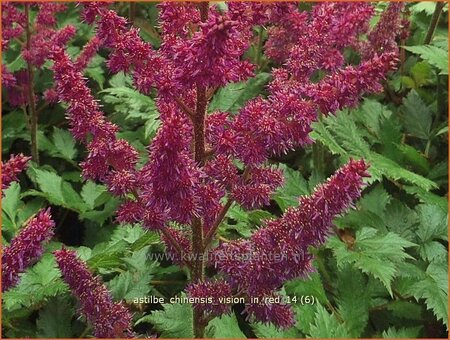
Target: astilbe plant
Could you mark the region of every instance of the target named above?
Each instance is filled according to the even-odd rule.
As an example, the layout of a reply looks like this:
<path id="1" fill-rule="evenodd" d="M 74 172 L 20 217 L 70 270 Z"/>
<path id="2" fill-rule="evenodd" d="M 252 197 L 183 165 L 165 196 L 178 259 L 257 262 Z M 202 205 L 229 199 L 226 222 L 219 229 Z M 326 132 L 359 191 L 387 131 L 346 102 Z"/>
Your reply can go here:
<path id="1" fill-rule="evenodd" d="M 2 52 L 7 52 L 13 42 L 17 43 L 20 47 L 20 54 L 27 66 L 12 73 L 6 65 L 2 64 L 2 85 L 6 92 L 9 104 L 14 107 L 22 108 L 26 117 L 26 122 L 30 131 L 31 154 L 34 161 L 39 163 L 38 142 L 38 122 L 40 113 L 45 104 L 57 102 L 57 97 L 54 89 L 50 88 L 41 93 L 37 93 L 35 87 L 36 79 L 43 70 L 51 49 L 56 46 L 63 47 L 74 37 L 76 30 L 73 25 L 67 25 L 61 29 L 57 29 L 57 20 L 56 15 L 67 10 L 67 5 L 62 3 L 40 2 L 2 2 Z M 76 66 L 81 70 L 85 69 L 98 49 L 95 38 L 85 47 L 76 60 Z M 37 13 L 32 21 L 32 11 Z"/>
<path id="2" fill-rule="evenodd" d="M 319 116 L 332 114 L 340 109 L 357 105 L 362 95 L 381 91 L 386 74 L 396 67 L 398 51 L 395 42 L 403 31 L 402 4 L 390 4 L 378 24 L 371 30 L 368 25 L 375 11 L 370 3 L 321 3 L 313 6 L 312 12 L 300 11 L 295 3 L 229 3 L 226 12 L 204 3 L 163 3 L 159 5 L 162 44 L 158 50 L 141 39 L 137 30 L 104 3 L 83 3 L 82 19 L 96 27 L 96 34 L 86 48 L 86 55 L 92 55 L 99 47 L 110 51 L 107 65 L 113 74 L 122 71 L 131 75 L 136 89 L 145 94 L 157 93 L 156 102 L 160 114 L 161 126 L 149 148 L 149 161 L 138 169 L 139 154 L 127 141 L 117 138 L 118 126 L 108 121 L 88 87 L 79 65 L 86 62 L 71 59 L 62 46 L 54 46 L 51 51 L 57 98 L 68 104 L 67 115 L 74 138 L 86 145 L 88 154 L 82 165 L 84 178 L 105 182 L 111 193 L 122 198 L 123 203 L 117 212 L 117 221 L 124 223 L 140 223 L 145 228 L 158 232 L 175 262 L 189 269 L 191 276 L 187 291 L 190 297 L 215 297 L 214 305 L 194 305 L 194 334 L 201 338 L 209 318 L 232 311 L 230 306 L 217 304 L 218 297 L 242 296 L 251 297 L 274 297 L 286 280 L 308 275 L 312 270 L 312 256 L 308 251 L 308 246 L 318 246 L 325 241 L 334 217 L 344 212 L 360 196 L 368 166 L 363 160 L 351 160 L 309 196 L 300 198 L 298 207 L 289 208 L 280 218 L 269 220 L 247 240 L 238 240 L 213 246 L 217 231 L 232 204 L 237 204 L 246 209 L 255 209 L 268 204 L 272 193 L 283 184 L 283 172 L 267 165 L 269 158 L 311 144 L 311 125 Z M 280 66 L 272 71 L 272 79 L 267 88 L 268 95 L 251 99 L 235 114 L 217 111 L 207 114 L 208 104 L 217 89 L 229 83 L 247 80 L 257 72 L 257 67 L 243 56 L 251 45 L 254 25 L 268 27 L 268 37 L 264 48 L 266 56 Z M 111 302 L 103 288 L 98 288 L 100 293 L 88 303 L 85 285 L 101 286 L 76 259 L 73 253 L 64 250 L 55 254 L 65 278 L 82 303 L 82 310 L 97 328 L 111 329 L 110 323 L 102 317 Z M 245 309 L 248 317 L 282 327 L 293 326 L 294 319 L 290 305 L 253 303 L 249 299 Z M 360 63 L 348 65 L 343 51 L 349 49 L 360 54 Z M 216 267 L 219 276 L 212 280 L 205 277 L 206 266 Z M 130 316 L 121 310 L 122 319 L 120 331 L 127 329 Z M 267 260 L 265 254 L 280 254 L 281 261 Z M 117 333 L 95 331 L 98 336 L 113 336 Z M 77 274 L 71 273 L 68 267 L 73 261 Z M 362 38 L 363 34 L 369 36 L 367 43 Z"/>

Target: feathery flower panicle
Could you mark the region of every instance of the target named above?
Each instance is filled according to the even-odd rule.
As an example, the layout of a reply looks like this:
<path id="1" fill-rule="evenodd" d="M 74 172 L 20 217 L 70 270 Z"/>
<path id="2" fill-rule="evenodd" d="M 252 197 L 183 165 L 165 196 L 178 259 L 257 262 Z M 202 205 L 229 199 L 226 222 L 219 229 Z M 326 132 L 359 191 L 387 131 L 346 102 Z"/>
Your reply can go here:
<path id="1" fill-rule="evenodd" d="M 111 170 L 124 171 L 128 171 L 132 174 L 136 164 L 138 156 L 137 152 L 129 143 L 122 139 L 118 139 L 115 135 L 118 129 L 117 126 L 107 121 L 100 109 L 97 102 L 86 85 L 86 81 L 81 73 L 74 65 L 65 51 L 59 48 L 55 48 L 51 54 L 51 58 L 54 62 L 53 68 L 57 92 L 60 99 L 68 103 L 68 117 L 70 121 L 72 133 L 77 140 L 87 143 L 87 139 L 89 134 L 93 137 L 88 146 L 89 155 L 82 165 L 84 178 L 100 179 L 104 179 Z M 117 187 L 117 182 L 115 188 L 110 190 L 115 191 Z"/>
<path id="2" fill-rule="evenodd" d="M 172 113 L 168 112 L 163 120 L 160 128 L 150 147 L 150 162 L 144 166 L 141 172 L 142 174 L 143 190 L 147 203 L 148 210 L 162 211 L 167 210 L 170 218 L 182 224 L 189 224 L 198 209 L 196 189 L 199 183 L 200 171 L 191 156 L 189 148 L 190 138 L 189 129 L 181 115 L 175 112 Z"/>
<path id="3" fill-rule="evenodd" d="M 9 45 L 10 40 L 19 37 L 23 34 L 26 23 L 26 17 L 23 11 L 19 10 L 17 3 L 11 2 L 2 2 L 1 6 L 2 8 L 2 50 L 5 50 Z"/>
<path id="4" fill-rule="evenodd" d="M 22 153 L 17 155 L 11 155 L 9 160 L 5 162 L 2 162 L 1 168 L 2 178 L 2 190 L 6 189 L 10 186 L 11 182 L 17 181 L 17 177 L 21 172 L 25 170 L 28 165 L 28 161 L 32 158 L 23 155 Z"/>
<path id="5" fill-rule="evenodd" d="M 47 3 L 39 3 L 38 6 L 39 7 L 39 11 L 36 18 L 36 22 L 38 25 L 51 26 L 55 26 L 57 22 L 56 19 L 56 14 L 63 11 L 67 10 L 67 6 L 65 4 L 61 3 L 55 3 L 49 2 Z"/>
<path id="6" fill-rule="evenodd" d="M 311 270 L 312 255 L 308 252 L 308 246 L 318 246 L 324 242 L 332 223 L 332 219 L 350 207 L 356 199 L 360 196 L 363 185 L 363 178 L 368 176 L 366 163 L 362 161 L 355 161 L 351 160 L 324 183 L 316 188 L 311 196 L 301 198 L 299 207 L 288 209 L 281 218 L 267 221 L 265 226 L 252 235 L 250 240 L 236 241 L 223 244 L 213 251 L 214 264 L 222 273 L 226 274 L 232 287 L 240 291 L 247 291 L 249 296 L 264 296 L 276 290 L 287 280 L 307 275 Z M 269 311 L 283 310 L 288 307 L 267 307 L 260 306 L 249 306 L 249 311 L 256 316 L 264 316 L 263 320 L 269 320 L 276 323 L 281 327 L 286 327 L 289 313 L 285 313 L 285 317 L 279 318 Z"/>
<path id="7" fill-rule="evenodd" d="M 189 88 L 192 83 L 204 88 L 218 86 L 222 86 L 229 82 L 236 82 L 244 80 L 253 75 L 253 65 L 247 61 L 240 59 L 248 47 L 248 42 L 238 28 L 238 23 L 227 18 L 226 15 L 221 15 L 211 11 L 207 22 L 200 24 L 200 30 L 195 33 L 192 39 L 180 41 L 174 48 L 174 55 L 173 62 L 176 67 L 176 79 L 182 84 Z"/>
<path id="8" fill-rule="evenodd" d="M 10 245 L 3 248 L 2 261 L 2 292 L 6 291 L 19 283 L 19 274 L 24 272 L 26 268 L 30 266 L 42 256 L 43 250 L 43 244 L 51 239 L 54 233 L 55 224 L 50 213 L 50 209 L 45 210 L 41 210 L 35 217 L 31 219 L 25 227 L 21 230 L 17 236 L 12 239 Z"/>
<path id="9" fill-rule="evenodd" d="M 193 307 L 198 310 L 203 312 L 208 315 L 213 316 L 219 316 L 225 314 L 229 314 L 231 311 L 231 305 L 228 303 L 224 303 L 224 299 L 230 298 L 233 296 L 231 286 L 226 282 L 222 280 L 209 280 L 205 281 L 192 283 L 185 290 L 190 298 L 197 298 L 209 302 L 207 303 L 194 303 Z"/>
<path id="10" fill-rule="evenodd" d="M 311 124 L 316 118 L 316 111 L 312 103 L 302 99 L 292 94 L 278 93 L 266 99 L 259 98 L 248 102 L 239 112 L 235 117 L 234 121 L 231 128 L 233 132 L 235 145 L 234 150 L 235 155 L 247 165 L 258 165 L 263 163 L 270 156 L 283 154 L 299 146 L 303 146 L 312 142 L 308 135 L 311 130 Z"/>
<path id="11" fill-rule="evenodd" d="M 360 47 L 363 58 L 367 59 L 371 58 L 375 55 L 383 53 L 398 53 L 398 47 L 396 41 L 398 37 L 406 38 L 405 31 L 405 27 L 408 28 L 408 21 L 404 19 L 404 14 L 405 4 L 401 2 L 391 2 L 382 14 L 380 19 L 375 27 L 368 33 L 367 41 L 360 44 Z"/>
<path id="12" fill-rule="evenodd" d="M 366 93 L 376 93 L 381 92 L 383 88 L 381 83 L 386 77 L 388 72 L 395 70 L 398 63 L 398 59 L 396 53 L 386 53 L 379 56 L 375 55 L 372 59 L 363 62 L 357 66 L 348 66 L 341 70 L 326 77 L 318 83 L 307 86 L 305 92 L 319 107 L 323 114 L 332 114 L 341 109 L 347 107 L 353 107 L 357 105 L 362 95 Z"/>
<path id="13" fill-rule="evenodd" d="M 101 338 L 114 338 L 133 337 L 131 326 L 132 316 L 126 308 L 121 302 L 114 302 L 109 292 L 99 277 L 94 277 L 84 262 L 77 257 L 75 251 L 63 249 L 54 252 L 55 258 L 63 276 L 64 281 L 68 284 L 74 296 L 79 300 L 81 306 L 80 311 L 94 327 L 94 336 Z"/>

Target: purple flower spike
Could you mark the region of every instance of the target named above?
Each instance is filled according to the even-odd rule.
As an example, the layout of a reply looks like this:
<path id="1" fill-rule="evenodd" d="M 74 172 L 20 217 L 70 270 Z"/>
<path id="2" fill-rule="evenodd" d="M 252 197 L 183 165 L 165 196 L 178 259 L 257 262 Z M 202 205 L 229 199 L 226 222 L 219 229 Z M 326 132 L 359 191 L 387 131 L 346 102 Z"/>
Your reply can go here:
<path id="1" fill-rule="evenodd" d="M 25 228 L 21 230 L 17 236 L 13 238 L 9 246 L 4 248 L 2 258 L 2 291 L 4 292 L 18 284 L 19 280 L 19 274 L 21 273 L 34 262 L 40 258 L 43 252 L 43 244 L 51 239 L 54 233 L 55 222 L 51 219 L 50 209 L 39 211 L 37 216 L 31 219 Z"/>
<path id="2" fill-rule="evenodd" d="M 64 249 L 53 252 L 64 279 L 69 286 L 74 296 L 76 296 L 81 305 L 81 311 L 92 324 L 94 328 L 94 336 L 101 338 L 115 338 L 134 337 L 131 328 L 131 324 L 132 316 L 126 308 L 121 302 L 113 302 L 111 295 L 99 277 L 94 277 L 84 262 L 77 258 L 75 251 Z"/>

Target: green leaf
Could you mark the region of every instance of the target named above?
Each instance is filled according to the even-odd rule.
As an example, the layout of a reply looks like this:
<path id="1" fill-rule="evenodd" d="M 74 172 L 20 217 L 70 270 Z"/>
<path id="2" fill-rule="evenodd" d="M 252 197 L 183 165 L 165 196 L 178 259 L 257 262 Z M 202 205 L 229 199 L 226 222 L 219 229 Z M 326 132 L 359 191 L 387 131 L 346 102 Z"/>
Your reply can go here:
<path id="1" fill-rule="evenodd" d="M 431 137 L 431 131 L 432 115 L 430 110 L 422 100 L 419 95 L 415 90 L 411 90 L 403 102 L 405 108 L 404 123 L 407 130 L 412 134 L 417 137 L 427 140 Z"/>
<path id="2" fill-rule="evenodd" d="M 382 336 L 384 338 L 395 338 L 393 339 L 402 338 L 409 338 L 407 339 L 415 338 L 419 337 L 419 334 L 422 327 L 420 326 L 416 327 L 402 328 L 396 329 L 395 327 L 391 327 L 385 331 L 383 331 Z"/>
<path id="3" fill-rule="evenodd" d="M 404 49 L 418 55 L 423 59 L 427 61 L 432 65 L 436 67 L 441 71 L 440 74 L 443 75 L 448 75 L 448 51 L 442 48 L 437 47 L 432 45 L 420 45 L 416 46 L 403 46 Z"/>
<path id="4" fill-rule="evenodd" d="M 285 181 L 284 185 L 278 189 L 274 196 L 274 199 L 283 211 L 292 206 L 298 206 L 298 198 L 303 195 L 308 195 L 310 192 L 308 186 L 308 184 L 300 172 L 288 167 L 283 164 L 280 164 L 279 168 L 283 170 Z"/>
<path id="5" fill-rule="evenodd" d="M 420 201 L 424 203 L 438 206 L 439 208 L 443 210 L 447 210 L 448 206 L 448 200 L 444 197 L 439 196 L 420 187 L 416 186 L 404 186 L 403 188 L 407 193 L 414 194 Z"/>
<path id="6" fill-rule="evenodd" d="M 416 149 L 413 147 L 409 145 L 405 144 L 396 144 L 396 146 L 401 153 L 405 156 L 405 158 L 408 162 L 410 164 L 416 168 L 421 174 L 427 174 L 430 170 L 430 166 L 429 166 L 427 158 Z"/>
<path id="7" fill-rule="evenodd" d="M 103 100 L 108 103 L 115 104 L 115 109 L 127 115 L 127 119 L 133 119 L 147 120 L 151 116 L 156 119 L 158 114 L 155 103 L 153 99 L 129 87 L 113 87 L 101 91 L 100 93 L 104 93 L 109 94 L 103 97 Z"/>
<path id="8" fill-rule="evenodd" d="M 382 235 L 372 228 L 363 228 L 356 233 L 356 238 L 353 247 L 348 248 L 346 244 L 335 237 L 331 238 L 328 243 L 328 247 L 332 249 L 337 259 L 338 267 L 342 268 L 347 263 L 353 264 L 357 268 L 373 276 L 381 281 L 392 296 L 391 283 L 397 272 L 397 264 L 403 260 L 413 258 L 403 250 L 409 247 L 415 246 L 415 244 L 410 242 L 391 232 Z"/>
<path id="9" fill-rule="evenodd" d="M 259 95 L 272 76 L 268 73 L 258 73 L 255 77 L 251 78 L 245 82 L 231 83 L 224 87 L 219 89 L 212 99 L 207 112 L 224 111 L 235 113 L 249 100 Z"/>
<path id="10" fill-rule="evenodd" d="M 364 158 L 371 164 L 369 171 L 371 175 L 370 182 L 381 180 L 383 176 L 392 180 L 397 181 L 402 180 L 416 185 L 421 188 L 428 190 L 438 187 L 435 183 L 424 177 L 410 171 L 402 167 L 394 161 L 378 153 L 371 150 L 369 145 L 365 139 L 366 132 L 356 125 L 355 121 L 347 111 L 341 111 L 322 120 L 313 124 L 313 130 L 311 137 L 328 147 L 331 153 L 343 156 L 344 160 L 350 158 Z"/>
<path id="11" fill-rule="evenodd" d="M 417 300 L 424 299 L 428 309 L 432 310 L 438 320 L 442 320 L 448 330 L 448 270 L 447 263 L 436 263 L 432 262 L 428 267 L 426 271 L 426 278 L 417 282 L 410 287 L 409 291 Z"/>
<path id="12" fill-rule="evenodd" d="M 75 191 L 70 183 L 65 181 L 57 174 L 49 171 L 38 169 L 34 169 L 36 176 L 36 181 L 44 195 L 50 203 L 62 206 L 68 209 L 80 212 L 84 211 L 86 207 L 79 194 Z"/>
<path id="13" fill-rule="evenodd" d="M 311 338 L 349 338 L 351 337 L 348 332 L 345 328 L 343 324 L 339 323 L 334 314 L 329 314 L 322 305 L 317 305 L 317 310 L 315 316 L 314 322 L 311 326 L 309 334 Z"/>
<path id="14" fill-rule="evenodd" d="M 447 240 L 448 224 L 448 216 L 447 212 L 443 210 L 436 206 L 430 205 L 419 205 L 416 209 L 417 213 L 418 211 L 420 225 L 417 234 L 421 241 L 424 242 L 435 239 Z"/>
<path id="15" fill-rule="evenodd" d="M 291 280 L 285 283 L 285 287 L 287 295 L 298 296 L 307 296 L 305 295 L 313 296 L 317 299 L 319 303 L 323 304 L 327 304 L 329 302 L 327 297 L 319 274 L 317 273 L 312 273 L 308 279 L 297 279 Z"/>
<path id="16" fill-rule="evenodd" d="M 51 298 L 39 313 L 39 317 L 36 322 L 37 324 L 37 336 L 41 338 L 72 338 L 71 325 L 71 320 L 74 314 L 74 312 L 67 302 L 60 298 Z"/>
<path id="17" fill-rule="evenodd" d="M 291 338 L 299 338 L 300 336 L 299 332 L 295 328 L 291 328 L 284 330 L 279 329 L 272 324 L 266 324 L 258 322 L 251 324 L 252 329 L 255 334 L 257 338 L 282 339 Z"/>
<path id="18" fill-rule="evenodd" d="M 434 73 L 432 68 L 428 62 L 422 61 L 424 62 L 418 62 L 414 64 L 410 71 L 411 75 L 413 76 L 416 87 L 421 87 L 429 84 L 432 83 L 434 77 Z"/>
<path id="19" fill-rule="evenodd" d="M 19 205 L 23 203 L 19 200 L 21 188 L 18 182 L 12 182 L 8 188 L 3 191 L 4 196 L 3 196 L 1 201 L 2 205 L 2 211 L 3 219 L 8 218 L 12 225 L 10 226 L 17 230 L 16 221 Z M 3 226 L 5 221 L 3 220 Z"/>
<path id="20" fill-rule="evenodd" d="M 77 151 L 75 147 L 75 142 L 71 134 L 67 130 L 63 130 L 55 127 L 52 135 L 53 143 L 58 151 L 62 157 L 68 160 L 72 160 L 75 158 Z"/>
<path id="21" fill-rule="evenodd" d="M 145 316 L 136 322 L 137 325 L 143 322 L 151 323 L 160 334 L 160 338 L 193 338 L 193 325 L 192 327 L 193 313 L 192 306 L 189 304 L 164 304 L 163 306 L 164 310 L 160 311 L 154 311 L 149 315 Z"/>
<path id="22" fill-rule="evenodd" d="M 220 317 L 217 317 L 210 321 L 205 331 L 205 336 L 208 338 L 226 338 L 243 339 L 247 337 L 244 334 L 240 329 L 235 314 L 229 315 L 224 315 Z"/>
<path id="23" fill-rule="evenodd" d="M 67 291 L 67 287 L 62 281 L 60 271 L 57 269 L 54 257 L 50 254 L 45 254 L 34 266 L 30 268 L 21 276 L 21 280 L 17 286 L 9 290 L 3 294 L 3 304 L 4 312 L 8 313 L 10 311 L 16 310 L 27 306 L 27 308 L 42 302 L 47 298 L 55 296 Z"/>
<path id="24" fill-rule="evenodd" d="M 338 272 L 338 276 L 337 287 L 338 291 L 337 298 L 339 315 L 343 318 L 345 326 L 349 333 L 350 337 L 355 338 L 360 337 L 367 325 L 369 317 L 369 306 L 370 296 L 366 281 L 363 276 L 359 271 L 355 270 L 349 266 L 345 266 L 342 270 Z M 354 299 L 356 295 L 358 298 Z"/>
<path id="25" fill-rule="evenodd" d="M 88 207 L 92 210 L 101 204 L 103 203 L 100 199 L 102 195 L 109 196 L 107 193 L 106 187 L 103 185 L 99 185 L 94 182 L 90 180 L 84 184 L 84 185 L 81 192 L 81 196 Z"/>

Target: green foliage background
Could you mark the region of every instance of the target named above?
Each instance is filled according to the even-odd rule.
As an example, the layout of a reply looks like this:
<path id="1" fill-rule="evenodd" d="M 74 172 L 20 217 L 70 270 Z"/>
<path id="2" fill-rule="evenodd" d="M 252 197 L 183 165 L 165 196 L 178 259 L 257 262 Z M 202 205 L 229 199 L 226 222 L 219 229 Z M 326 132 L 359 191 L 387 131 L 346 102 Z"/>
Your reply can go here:
<path id="1" fill-rule="evenodd" d="M 264 210 L 246 211 L 234 206 L 220 229 L 220 236 L 229 239 L 249 236 L 265 218 L 281 214 L 287 207 L 296 205 L 298 196 L 307 194 L 349 158 L 364 158 L 371 163 L 371 180 L 355 210 L 336 219 L 332 235 L 323 247 L 311 250 L 315 255 L 315 272 L 309 278 L 290 281 L 284 286 L 284 294 L 293 297 L 314 297 L 314 304 L 293 303 L 297 317 L 297 326 L 283 332 L 272 326 L 245 321 L 241 306 L 235 306 L 231 315 L 213 319 L 207 327 L 207 336 L 213 338 L 379 337 L 389 338 L 414 337 L 447 337 L 448 327 L 448 119 L 448 56 L 447 5 L 431 44 L 423 44 L 435 3 L 431 2 L 408 3 L 411 14 L 411 34 L 405 45 L 405 57 L 399 71 L 389 77 L 382 95 L 365 98 L 359 108 L 340 112 L 315 123 L 312 138 L 325 149 L 326 168 L 321 173 L 312 167 L 312 147 L 290 153 L 281 159 L 273 159 L 274 166 L 284 169 L 287 184 L 274 195 L 271 206 Z M 11 239 L 40 208 L 50 205 L 57 225 L 56 236 L 41 259 L 22 276 L 20 285 L 2 295 L 2 325 L 4 337 L 86 337 L 91 331 L 85 320 L 77 315 L 77 303 L 62 280 L 51 253 L 63 245 L 76 249 L 94 273 L 102 276 L 115 299 L 125 299 L 133 312 L 135 331 L 143 336 L 157 334 L 162 337 L 192 337 L 192 308 L 188 305 L 145 305 L 132 303 L 134 298 L 153 295 L 167 298 L 181 293 L 187 282 L 187 274 L 167 261 L 149 260 L 149 254 L 162 254 L 164 250 L 158 235 L 143 230 L 139 225 L 119 227 L 113 217 L 119 201 L 109 194 L 103 185 L 82 181 L 78 164 L 85 153 L 68 132 L 63 105 L 44 105 L 40 112 L 39 145 L 41 165 L 32 164 L 20 180 L 5 191 L 2 201 L 2 244 L 7 245 Z M 147 149 L 159 126 L 158 113 L 152 96 L 144 96 L 133 89 L 129 78 L 121 74 L 110 76 L 105 65 L 105 54 L 99 53 L 86 71 L 90 86 L 111 120 L 121 127 L 121 137 L 129 140 L 146 160 Z M 232 84 L 218 91 L 210 103 L 209 110 L 238 111 L 246 101 L 264 92 L 264 87 L 270 80 L 270 63 L 262 57 L 263 67 L 255 78 L 244 83 Z M 4 92 L 2 107 L 2 153 L 5 159 L 10 153 L 29 152 L 29 135 L 22 110 L 11 108 Z M 138 3 L 135 21 L 143 37 L 158 47 L 157 10 L 154 3 Z M 78 7 L 72 6 L 69 12 L 59 15 L 59 25 L 75 24 L 79 31 L 68 50 L 75 57 L 93 34 L 92 28 L 78 21 Z M 26 67 L 15 44 L 3 55 L 3 61 L 12 72 Z M 36 82 L 36 92 L 41 93 L 53 84 L 48 63 Z M 126 17 L 128 11 L 128 3 L 117 3 L 113 6 Z M 256 57 L 257 49 L 251 48 L 249 58 Z"/>

